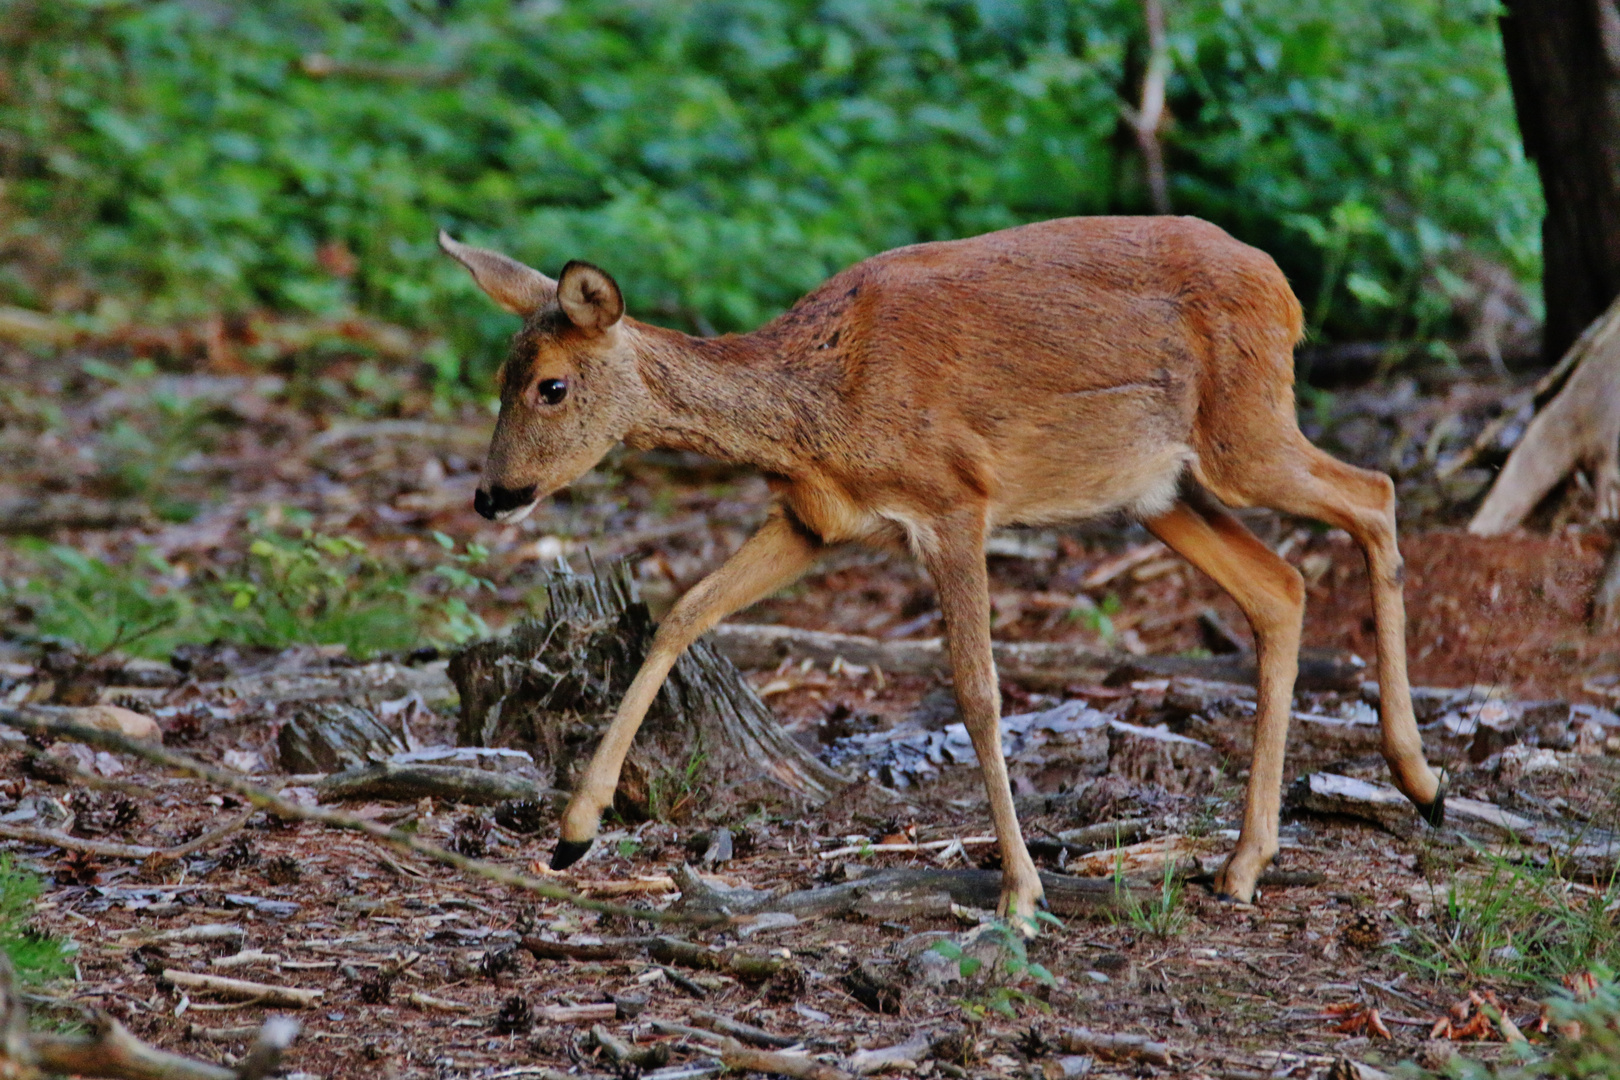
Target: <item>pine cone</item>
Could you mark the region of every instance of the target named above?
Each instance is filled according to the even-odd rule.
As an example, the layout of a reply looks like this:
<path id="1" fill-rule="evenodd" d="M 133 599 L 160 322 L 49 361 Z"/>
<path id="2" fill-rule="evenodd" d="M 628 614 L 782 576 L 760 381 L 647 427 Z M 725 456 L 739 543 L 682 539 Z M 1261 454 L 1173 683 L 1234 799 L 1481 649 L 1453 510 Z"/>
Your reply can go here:
<path id="1" fill-rule="evenodd" d="M 74 852 L 66 853 L 58 863 L 56 875 L 60 881 L 85 886 L 94 885 L 98 879 L 102 868 L 96 857 L 86 852 Z"/>
<path id="2" fill-rule="evenodd" d="M 456 852 L 469 858 L 482 858 L 488 853 L 491 828 L 489 823 L 478 814 L 468 814 L 458 821 L 450 846 Z"/>
<path id="3" fill-rule="evenodd" d="M 493 1026 L 496 1033 L 506 1035 L 527 1033 L 534 1025 L 534 1013 L 528 1002 L 521 995 L 514 995 L 504 1002 L 495 1018 Z"/>
<path id="4" fill-rule="evenodd" d="M 1376 913 L 1367 911 L 1357 912 L 1340 931 L 1340 941 L 1347 947 L 1359 950 L 1370 950 L 1378 947 L 1383 941 L 1383 931 Z"/>
<path id="5" fill-rule="evenodd" d="M 545 824 L 547 816 L 545 807 L 536 801 L 525 799 L 503 801 L 494 812 L 495 822 L 502 827 L 517 833 L 528 835 L 538 833 Z"/>
<path id="6" fill-rule="evenodd" d="M 272 858 L 265 863 L 263 872 L 268 883 L 276 885 L 289 885 L 297 883 L 301 877 L 301 867 L 297 859 L 287 855 L 280 855 Z"/>
<path id="7" fill-rule="evenodd" d="M 221 866 L 227 869 L 237 869 L 257 865 L 261 857 L 250 837 L 243 835 L 232 840 L 222 853 L 219 861 Z"/>
<path id="8" fill-rule="evenodd" d="M 378 1005 L 385 1004 L 390 1000 L 395 977 L 394 972 L 380 971 L 374 975 L 363 979 L 358 983 L 358 995 L 361 1001 L 367 1004 Z"/>
<path id="9" fill-rule="evenodd" d="M 483 955 L 478 965 L 479 974 L 493 980 L 505 974 L 517 974 L 522 970 L 517 948 L 510 947 L 487 950 Z"/>

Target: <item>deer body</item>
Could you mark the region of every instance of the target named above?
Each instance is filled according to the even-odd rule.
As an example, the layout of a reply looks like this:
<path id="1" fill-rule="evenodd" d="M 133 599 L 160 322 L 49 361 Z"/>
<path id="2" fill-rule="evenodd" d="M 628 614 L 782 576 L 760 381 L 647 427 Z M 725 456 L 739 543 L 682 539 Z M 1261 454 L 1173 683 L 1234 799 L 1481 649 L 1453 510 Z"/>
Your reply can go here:
<path id="1" fill-rule="evenodd" d="M 718 621 L 794 580 L 830 547 L 852 542 L 904 548 L 922 561 L 937 585 L 960 709 L 982 765 L 1005 868 L 1003 910 L 1028 919 L 1042 892 L 1015 818 L 999 737 L 999 694 L 991 655 L 984 539 L 995 526 L 1060 522 L 1119 512 L 1133 516 L 1232 594 L 1255 630 L 1261 679 L 1255 750 L 1241 839 L 1217 882 L 1222 892 L 1246 902 L 1275 847 L 1284 748 L 1304 601 L 1300 577 L 1222 508 L 1261 504 L 1345 527 L 1368 552 L 1378 628 L 1384 750 L 1399 786 L 1434 821 L 1442 811 L 1439 782 L 1422 758 L 1405 676 L 1404 628 L 1390 480 L 1343 464 L 1314 449 L 1296 428 L 1291 352 L 1301 330 L 1300 306 L 1271 258 L 1195 218 L 1070 218 L 880 254 L 836 275 L 774 321 L 750 334 L 703 340 L 625 319 L 616 283 L 599 269 L 571 262 L 557 283 L 508 258 L 440 239 L 497 301 L 528 319 L 503 372 L 502 409 L 477 502 L 486 517 L 514 517 L 591 467 L 613 443 L 691 450 L 764 470 L 779 504 L 763 526 L 722 568 L 689 591 L 669 614 L 565 814 L 554 866 L 568 865 L 588 849 L 637 726 L 680 651 Z"/>

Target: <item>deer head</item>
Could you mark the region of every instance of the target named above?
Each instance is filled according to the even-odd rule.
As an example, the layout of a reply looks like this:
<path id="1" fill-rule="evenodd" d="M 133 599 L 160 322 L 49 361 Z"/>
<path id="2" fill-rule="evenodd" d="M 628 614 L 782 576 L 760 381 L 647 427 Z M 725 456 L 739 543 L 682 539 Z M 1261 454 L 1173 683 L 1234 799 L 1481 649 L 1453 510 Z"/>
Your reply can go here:
<path id="1" fill-rule="evenodd" d="M 501 308 L 525 320 L 499 373 L 501 406 L 474 504 L 476 511 L 489 520 L 520 521 L 541 498 L 572 482 L 593 467 L 628 431 L 646 394 L 628 340 L 631 332 L 621 323 L 625 304 L 613 278 L 595 266 L 579 261 L 568 262 L 557 281 L 503 254 L 462 244 L 440 231 L 439 246 L 468 270 L 477 284 Z"/>

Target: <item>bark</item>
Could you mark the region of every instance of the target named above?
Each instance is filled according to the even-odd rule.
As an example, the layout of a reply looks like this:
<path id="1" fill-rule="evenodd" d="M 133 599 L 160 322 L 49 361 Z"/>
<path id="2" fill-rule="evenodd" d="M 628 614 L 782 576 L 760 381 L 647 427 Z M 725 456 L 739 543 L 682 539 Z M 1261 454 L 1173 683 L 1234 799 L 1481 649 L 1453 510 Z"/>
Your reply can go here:
<path id="1" fill-rule="evenodd" d="M 571 790 L 652 643 L 654 626 L 645 604 L 637 599 L 627 570 L 622 562 L 591 576 L 579 576 L 562 567 L 549 573 L 549 611 L 506 637 L 473 645 L 453 656 L 448 672 L 460 692 L 461 712 L 456 738 L 461 745 L 514 747 L 529 752 L 552 785 Z M 622 808 L 639 815 L 674 812 L 683 799 L 693 806 L 719 791 L 735 797 L 790 797 L 820 804 L 842 780 L 789 737 L 735 667 L 705 640 L 683 653 L 658 695 L 627 759 L 618 794 Z"/>
<path id="2" fill-rule="evenodd" d="M 1548 363 L 1561 356 L 1620 291 L 1620 0 L 1507 0 L 1500 23 L 1506 62 L 1525 151 L 1538 167 L 1548 207 L 1543 227 L 1543 284 L 1546 312 L 1543 354 Z"/>

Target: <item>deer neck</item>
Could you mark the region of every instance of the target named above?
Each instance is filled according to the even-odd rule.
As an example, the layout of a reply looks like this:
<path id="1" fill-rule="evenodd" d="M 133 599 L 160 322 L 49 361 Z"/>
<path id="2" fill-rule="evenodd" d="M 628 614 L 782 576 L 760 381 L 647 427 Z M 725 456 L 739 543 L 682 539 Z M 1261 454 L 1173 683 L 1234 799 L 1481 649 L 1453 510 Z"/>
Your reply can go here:
<path id="1" fill-rule="evenodd" d="M 799 472 L 806 458 L 814 456 L 828 433 L 825 403 L 830 399 L 818 393 L 815 367 L 785 353 L 755 334 L 704 339 L 661 328 L 636 325 L 634 347 L 641 379 L 648 392 L 643 414 L 623 440 L 633 448 L 661 448 L 696 452 L 721 460 L 750 465 L 788 477 Z"/>

